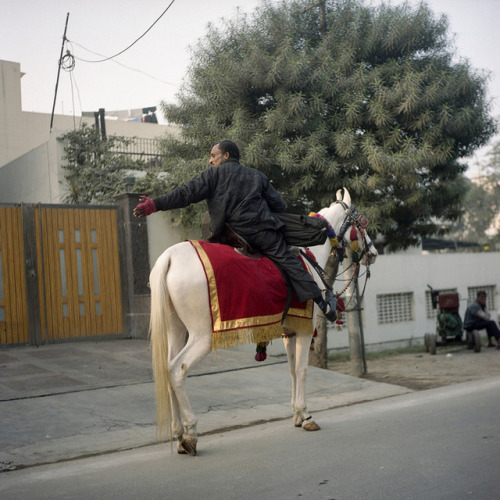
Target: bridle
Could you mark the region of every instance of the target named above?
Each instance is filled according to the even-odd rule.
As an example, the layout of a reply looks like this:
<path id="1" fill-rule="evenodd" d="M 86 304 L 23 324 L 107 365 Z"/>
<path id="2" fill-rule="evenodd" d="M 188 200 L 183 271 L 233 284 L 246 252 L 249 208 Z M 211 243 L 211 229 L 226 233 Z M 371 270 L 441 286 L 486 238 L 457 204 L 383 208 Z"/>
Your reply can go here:
<path id="1" fill-rule="evenodd" d="M 352 244 L 353 238 L 357 238 L 357 232 L 360 235 L 363 243 L 361 253 L 356 257 L 356 252 L 352 250 L 353 271 L 352 275 L 342 291 L 338 293 L 339 297 L 345 291 L 353 280 L 359 280 L 359 264 L 366 253 L 366 277 L 362 292 L 359 297 L 357 303 L 354 308 L 348 309 L 346 304 L 346 311 L 356 310 L 359 308 L 365 292 L 367 281 L 370 276 L 370 264 L 372 259 L 375 255 L 370 251 L 374 246 L 373 242 L 367 240 L 365 227 L 369 224 L 367 217 L 359 212 L 354 205 L 348 206 L 343 200 L 337 200 L 336 203 L 341 205 L 345 211 L 345 216 L 340 228 L 339 233 L 337 237 L 339 242 L 345 248 L 346 244 L 345 235 L 349 227 L 351 227 L 350 239 Z"/>
<path id="2" fill-rule="evenodd" d="M 345 236 L 348 228 L 352 227 L 355 231 L 359 233 L 363 242 L 363 247 L 361 253 L 358 257 L 358 263 L 366 254 L 367 260 L 367 268 L 369 266 L 371 259 L 374 255 L 370 250 L 374 245 L 371 240 L 368 242 L 365 229 L 368 224 L 368 220 L 366 216 L 358 212 L 354 205 L 348 206 L 343 200 L 338 200 L 334 203 L 339 204 L 344 208 L 345 216 L 340 228 L 337 239 L 344 249 L 346 245 Z"/>
<path id="3" fill-rule="evenodd" d="M 366 287 L 367 281 L 370 276 L 370 270 L 369 268 L 371 260 L 375 255 L 370 250 L 374 246 L 373 242 L 367 240 L 365 228 L 368 224 L 368 219 L 363 215 L 358 212 L 354 205 L 348 206 L 343 200 L 338 200 L 334 203 L 340 204 L 344 210 L 345 216 L 340 228 L 339 232 L 337 235 L 329 223 L 329 235 L 331 240 L 337 240 L 336 246 L 331 250 L 336 251 L 339 261 L 342 262 L 347 244 L 345 236 L 349 227 L 351 227 L 350 239 L 352 247 L 353 241 L 358 240 L 358 232 L 363 243 L 360 255 L 351 247 L 353 272 L 342 291 L 338 292 L 334 292 L 337 297 L 341 296 L 349 286 L 353 280 L 358 281 L 360 262 L 366 254 L 366 277 L 362 292 L 359 298 L 358 303 L 353 310 L 357 309 L 363 298 Z M 315 269 L 327 290 L 333 293 L 333 290 L 324 277 L 333 279 L 333 277 L 327 275 L 323 269 L 304 252 L 301 250 L 300 252 L 309 262 Z"/>

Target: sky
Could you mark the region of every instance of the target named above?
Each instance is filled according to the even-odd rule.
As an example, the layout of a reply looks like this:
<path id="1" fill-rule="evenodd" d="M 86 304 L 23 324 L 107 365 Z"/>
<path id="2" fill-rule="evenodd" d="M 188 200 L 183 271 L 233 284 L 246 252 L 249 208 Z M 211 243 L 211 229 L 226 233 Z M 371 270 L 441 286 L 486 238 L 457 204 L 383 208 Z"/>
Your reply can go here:
<path id="1" fill-rule="evenodd" d="M 74 71 L 60 71 L 55 110 L 57 114 L 81 115 L 82 111 L 121 110 L 158 106 L 161 101 L 174 102 L 190 62 L 190 50 L 206 32 L 208 23 L 224 24 L 223 19 L 253 12 L 262 0 L 148 0 L 0 0 L 0 59 L 20 63 L 23 76 L 21 82 L 23 111 L 51 113 L 53 107 L 59 60 L 66 20 L 69 12 L 66 37 L 69 41 L 65 47 L 76 57 Z M 497 54 L 500 44 L 500 30 L 497 25 L 500 18 L 500 0 L 425 0 L 436 14 L 447 14 L 457 56 L 468 59 L 473 69 L 489 71 L 488 97 L 492 100 L 492 115 L 500 118 L 500 59 Z M 482 161 L 492 142 L 500 140 L 500 134 L 470 160 L 470 172 L 477 173 L 475 163 Z M 167 11 L 140 40 L 118 57 L 105 62 L 89 62 L 112 56 L 125 49 L 148 30 L 168 7 Z M 378 5 L 383 0 L 365 0 L 367 4 Z M 399 4 L 404 0 L 389 0 L 384 3 Z M 418 0 L 409 0 L 414 5 Z"/>

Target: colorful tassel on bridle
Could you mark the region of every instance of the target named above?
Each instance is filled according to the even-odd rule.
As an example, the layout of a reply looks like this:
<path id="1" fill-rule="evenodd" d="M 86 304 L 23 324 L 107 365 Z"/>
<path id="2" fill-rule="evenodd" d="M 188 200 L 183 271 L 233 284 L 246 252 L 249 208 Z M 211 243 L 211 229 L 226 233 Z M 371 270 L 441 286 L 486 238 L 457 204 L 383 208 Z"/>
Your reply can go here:
<path id="1" fill-rule="evenodd" d="M 342 262 L 344 253 L 343 254 L 343 249 L 342 244 L 339 240 L 332 226 L 328 222 L 328 237 L 330 240 L 332 250 L 336 250 L 338 257 L 340 262 Z M 309 215 L 311 217 L 315 217 L 325 219 L 320 213 L 310 212 Z"/>

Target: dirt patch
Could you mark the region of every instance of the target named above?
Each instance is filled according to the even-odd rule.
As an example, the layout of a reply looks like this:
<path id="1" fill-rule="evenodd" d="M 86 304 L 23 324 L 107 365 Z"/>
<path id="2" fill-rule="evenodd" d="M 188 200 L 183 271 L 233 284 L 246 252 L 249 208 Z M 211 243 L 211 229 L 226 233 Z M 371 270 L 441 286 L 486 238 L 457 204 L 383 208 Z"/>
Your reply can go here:
<path id="1" fill-rule="evenodd" d="M 500 349 L 483 347 L 480 353 L 476 353 L 464 347 L 446 348 L 438 348 L 436 355 L 431 355 L 422 349 L 422 353 L 403 354 L 367 361 L 367 373 L 364 378 L 375 381 L 403 386 L 415 390 L 420 390 L 434 388 L 474 380 L 478 380 L 500 375 Z M 352 374 L 350 361 L 344 362 L 330 362 L 328 368 L 333 371 L 346 374 Z"/>

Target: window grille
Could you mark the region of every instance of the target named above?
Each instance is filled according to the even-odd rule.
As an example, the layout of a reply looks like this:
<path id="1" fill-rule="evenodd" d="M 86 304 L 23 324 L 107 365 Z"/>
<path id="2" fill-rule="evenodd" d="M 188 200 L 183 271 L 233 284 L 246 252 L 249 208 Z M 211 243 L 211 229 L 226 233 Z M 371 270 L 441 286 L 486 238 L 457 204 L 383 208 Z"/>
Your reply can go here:
<path id="1" fill-rule="evenodd" d="M 430 289 L 425 292 L 426 315 L 427 319 L 436 319 L 439 312 L 439 304 L 434 310 L 432 307 L 432 302 Z M 453 293 L 457 293 L 457 288 L 450 288 L 448 289 L 438 289 L 441 294 Z"/>
<path id="2" fill-rule="evenodd" d="M 484 285 L 482 286 L 468 287 L 468 299 L 470 303 L 476 300 L 478 291 L 485 291 L 487 295 L 486 300 L 486 308 L 490 311 L 496 310 L 494 302 L 496 287 L 495 285 Z"/>
<path id="3" fill-rule="evenodd" d="M 131 142 L 127 145 L 121 144 L 116 145 L 113 149 L 113 153 L 121 155 L 129 155 L 134 160 L 144 160 L 144 162 L 150 165 L 161 165 L 161 160 L 165 155 L 161 150 L 161 146 L 159 140 L 155 138 L 136 138 L 138 137 L 130 138 L 126 138 Z"/>
<path id="4" fill-rule="evenodd" d="M 387 294 L 377 295 L 377 315 L 379 324 L 394 323 L 414 320 L 413 301 L 413 292 L 409 292 L 407 293 Z"/>

